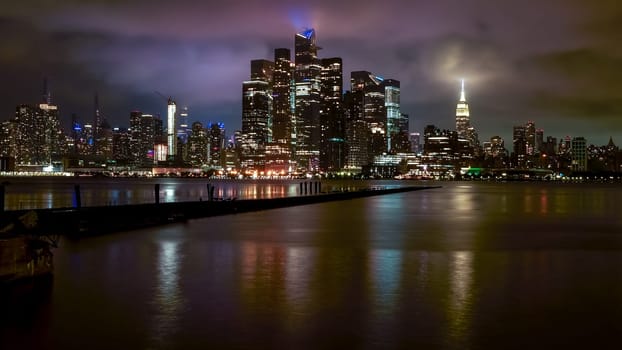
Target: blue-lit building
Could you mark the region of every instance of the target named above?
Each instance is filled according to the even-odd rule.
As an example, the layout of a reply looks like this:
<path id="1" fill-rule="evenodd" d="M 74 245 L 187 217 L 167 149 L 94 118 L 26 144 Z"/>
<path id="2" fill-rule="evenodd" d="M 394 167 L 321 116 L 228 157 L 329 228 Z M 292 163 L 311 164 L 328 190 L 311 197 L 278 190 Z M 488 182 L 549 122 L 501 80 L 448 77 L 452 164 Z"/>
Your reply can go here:
<path id="1" fill-rule="evenodd" d="M 300 167 L 312 171 L 319 170 L 319 153 L 321 128 L 320 123 L 321 95 L 321 76 L 322 66 L 317 54 L 319 48 L 316 43 L 316 34 L 314 29 L 310 29 L 295 35 L 295 65 L 294 78 L 296 88 L 295 92 L 296 140 L 296 159 Z"/>

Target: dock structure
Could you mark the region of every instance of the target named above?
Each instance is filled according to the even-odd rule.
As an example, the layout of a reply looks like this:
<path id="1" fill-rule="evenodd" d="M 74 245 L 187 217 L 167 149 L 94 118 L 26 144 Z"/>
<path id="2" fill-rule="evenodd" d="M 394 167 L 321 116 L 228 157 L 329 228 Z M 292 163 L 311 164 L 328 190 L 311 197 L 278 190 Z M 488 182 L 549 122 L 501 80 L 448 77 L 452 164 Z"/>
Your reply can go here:
<path id="1" fill-rule="evenodd" d="M 54 234 L 81 237 L 116 232 L 200 218 L 249 212 L 326 202 L 352 199 L 414 191 L 434 188 L 439 186 L 408 186 L 395 188 L 374 188 L 352 191 L 321 193 L 313 195 L 306 195 L 265 199 L 223 200 L 221 199 L 166 203 L 158 201 L 154 203 L 116 206 L 102 206 L 30 210 L 6 211 L 2 214 L 5 218 L 10 217 L 18 218 L 29 212 L 35 212 L 37 224 L 29 230 L 29 234 L 40 235 Z"/>

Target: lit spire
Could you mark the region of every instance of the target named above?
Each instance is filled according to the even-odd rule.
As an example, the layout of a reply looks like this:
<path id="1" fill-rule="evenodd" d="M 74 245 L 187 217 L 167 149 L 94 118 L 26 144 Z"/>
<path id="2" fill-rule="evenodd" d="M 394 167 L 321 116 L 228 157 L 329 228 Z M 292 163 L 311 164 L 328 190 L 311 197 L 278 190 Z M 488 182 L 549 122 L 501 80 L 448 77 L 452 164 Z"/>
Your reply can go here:
<path id="1" fill-rule="evenodd" d="M 461 82 L 461 89 L 460 102 L 466 102 L 465 93 L 464 83 L 464 79 L 462 79 Z"/>

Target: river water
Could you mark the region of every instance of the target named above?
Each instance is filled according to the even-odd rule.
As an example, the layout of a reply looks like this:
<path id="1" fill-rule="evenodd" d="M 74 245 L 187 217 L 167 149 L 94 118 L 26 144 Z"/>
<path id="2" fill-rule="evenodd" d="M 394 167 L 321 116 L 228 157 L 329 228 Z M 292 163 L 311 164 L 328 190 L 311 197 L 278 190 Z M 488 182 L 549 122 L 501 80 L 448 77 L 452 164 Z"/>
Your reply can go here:
<path id="1" fill-rule="evenodd" d="M 148 349 L 320 349 L 329 348 L 352 349 L 400 348 L 405 349 L 479 349 L 619 348 L 622 338 L 622 189 L 619 185 L 593 184 L 445 182 L 442 188 L 195 220 L 184 223 L 78 240 L 63 240 L 55 253 L 55 275 L 50 289 L 4 304 L 0 336 L 0 348 L 108 349 L 117 348 Z"/>

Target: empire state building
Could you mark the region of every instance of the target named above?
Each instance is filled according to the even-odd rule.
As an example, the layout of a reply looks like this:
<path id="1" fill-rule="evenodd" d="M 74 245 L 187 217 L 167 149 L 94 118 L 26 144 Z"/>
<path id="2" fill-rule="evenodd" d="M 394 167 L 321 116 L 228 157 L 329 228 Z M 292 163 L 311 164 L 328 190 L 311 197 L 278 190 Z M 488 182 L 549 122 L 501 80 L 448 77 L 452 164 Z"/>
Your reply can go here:
<path id="1" fill-rule="evenodd" d="M 457 104 L 456 111 L 456 130 L 459 137 L 466 139 L 470 139 L 469 134 L 470 124 L 470 120 L 469 107 L 465 97 L 464 80 L 462 80 L 460 98 Z"/>
<path id="2" fill-rule="evenodd" d="M 461 91 L 460 98 L 457 104 L 456 111 L 456 131 L 459 139 L 467 140 L 472 151 L 476 157 L 480 152 L 480 148 L 478 136 L 473 125 L 471 127 L 469 107 L 465 97 L 464 80 L 461 80 Z"/>

